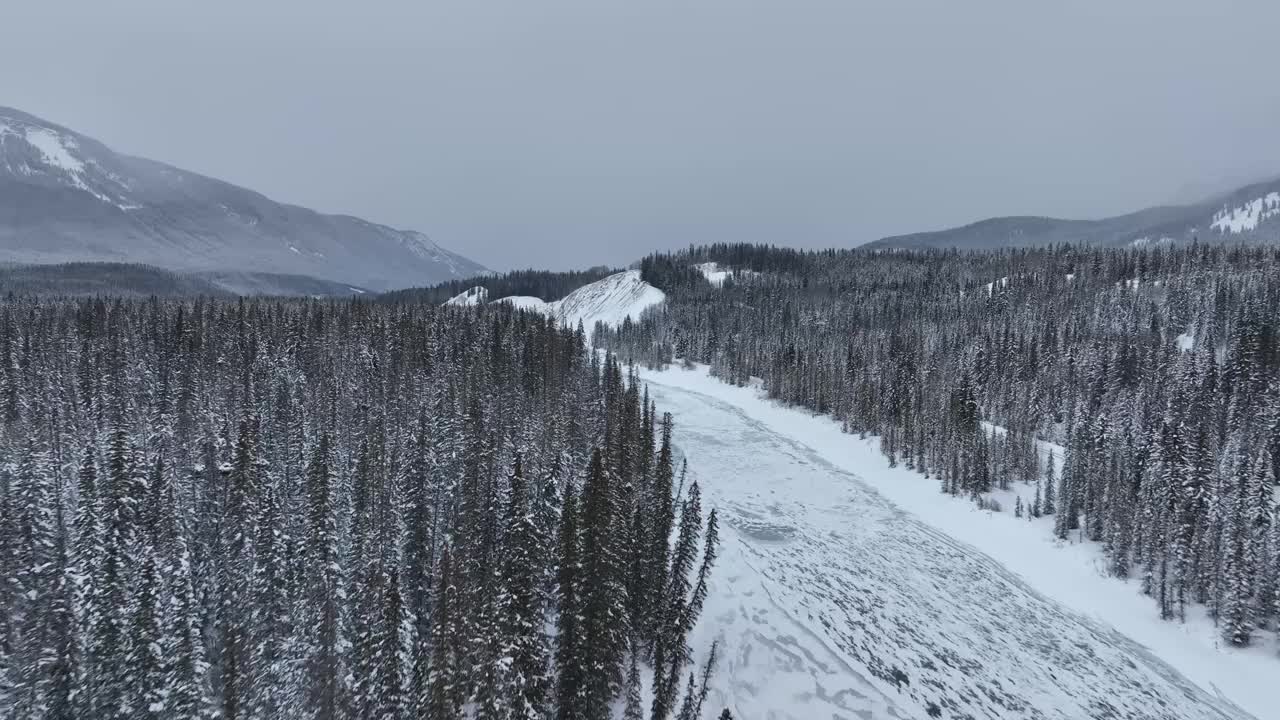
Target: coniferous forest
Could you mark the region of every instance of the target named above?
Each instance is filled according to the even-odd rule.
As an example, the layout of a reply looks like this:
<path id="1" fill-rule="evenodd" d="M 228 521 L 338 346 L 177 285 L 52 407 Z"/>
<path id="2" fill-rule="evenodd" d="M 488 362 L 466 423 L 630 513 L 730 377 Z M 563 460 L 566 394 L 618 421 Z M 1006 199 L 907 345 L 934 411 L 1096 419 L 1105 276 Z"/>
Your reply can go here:
<path id="1" fill-rule="evenodd" d="M 992 251 L 802 251 L 745 245 L 716 245 L 645 258 L 643 277 L 668 292 L 667 304 L 613 331 L 597 330 L 596 342 L 654 367 L 679 359 L 707 363 L 721 380 L 741 385 L 759 377 L 770 397 L 835 417 L 849 433 L 878 436 L 886 459 L 937 479 L 940 491 L 980 502 L 994 489 L 1035 488 L 1021 514 L 1052 517 L 1059 539 L 1100 543 L 1110 574 L 1135 580 L 1163 619 L 1180 620 L 1195 608 L 1208 611 L 1226 643 L 1243 646 L 1274 635 L 1280 615 L 1280 523 L 1275 499 L 1280 450 L 1280 254 L 1276 247 L 1190 244 L 1121 249 L 1057 248 Z M 734 272 L 722 287 L 713 287 L 693 266 L 708 261 Z"/>
<path id="2" fill-rule="evenodd" d="M 616 709 L 632 719 L 699 716 L 711 658 L 693 658 L 686 640 L 700 613 L 717 547 L 717 515 L 703 510 L 696 481 L 686 480 L 672 446 L 672 423 L 617 361 L 586 351 L 582 333 L 506 307 L 456 309 L 414 304 L 280 300 L 10 300 L 0 306 L 0 615 L 0 716 L 7 718 L 430 718 L 605 718 Z"/>

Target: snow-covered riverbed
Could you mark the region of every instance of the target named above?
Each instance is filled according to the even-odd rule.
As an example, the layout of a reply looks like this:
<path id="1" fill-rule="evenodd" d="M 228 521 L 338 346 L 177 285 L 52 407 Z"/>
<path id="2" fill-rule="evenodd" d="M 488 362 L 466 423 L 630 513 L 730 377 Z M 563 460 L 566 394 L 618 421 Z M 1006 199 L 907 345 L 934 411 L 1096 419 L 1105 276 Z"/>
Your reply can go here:
<path id="1" fill-rule="evenodd" d="M 904 469 L 890 469 L 871 444 L 840 434 L 835 422 L 763 401 L 755 391 L 720 384 L 700 369 L 642 373 L 661 408 L 675 414 L 677 444 L 704 488 L 705 506 L 720 508 L 724 542 L 710 599 L 695 635 L 695 657 L 701 661 L 713 639 L 722 641 L 721 661 L 707 708 L 729 707 L 740 719 L 883 718 L 1015 718 L 1151 718 L 1250 718 L 1233 700 L 1261 719 L 1275 716 L 1261 700 L 1266 679 L 1253 676 L 1275 659 L 1224 653 L 1197 661 L 1179 654 L 1178 626 L 1142 630 L 1141 645 L 1110 616 L 1089 603 L 1090 593 L 1106 593 L 1106 582 L 1115 586 L 1115 601 L 1136 593 L 1133 587 L 1095 574 L 1076 594 L 1061 598 L 1048 578 L 1061 571 L 1064 583 L 1085 582 L 1072 562 L 1053 569 L 1053 547 L 999 551 L 1003 543 L 1024 542 L 1033 535 L 1004 528 L 968 530 L 974 519 L 948 522 L 971 513 L 961 502 L 950 508 L 910 500 L 937 494 L 937 484 Z M 1138 614 L 1149 600 L 1135 596 L 1117 612 Z M 1150 632 L 1169 634 L 1168 647 L 1155 648 Z M 907 490 L 886 492 L 885 482 L 899 484 Z M 1048 564 L 1040 574 L 1028 570 L 1037 564 Z M 1234 692 L 1252 686 L 1250 696 Z"/>

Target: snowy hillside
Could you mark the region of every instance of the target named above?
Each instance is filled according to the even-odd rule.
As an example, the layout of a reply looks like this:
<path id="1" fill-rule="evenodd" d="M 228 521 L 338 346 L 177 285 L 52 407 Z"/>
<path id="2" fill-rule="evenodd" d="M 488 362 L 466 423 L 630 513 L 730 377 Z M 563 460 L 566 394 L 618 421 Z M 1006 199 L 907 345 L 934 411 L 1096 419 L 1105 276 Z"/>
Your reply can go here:
<path id="1" fill-rule="evenodd" d="M 500 298 L 493 301 L 511 304 L 518 308 L 542 313 L 554 318 L 565 326 L 575 327 L 582 323 L 589 337 L 598 321 L 615 327 L 628 318 L 637 319 L 644 310 L 664 302 L 665 294 L 659 289 L 642 280 L 639 269 L 614 274 L 579 288 L 559 301 L 547 302 L 535 297 L 519 296 Z M 449 305 L 470 305 L 488 301 L 486 289 L 477 286 L 449 300 Z"/>
<path id="2" fill-rule="evenodd" d="M 811 718 L 1013 718 L 1178 720 L 1276 717 L 1266 690 L 1276 668 L 1266 653 L 1224 652 L 1215 647 L 1213 634 L 1160 621 L 1135 587 L 1103 576 L 1084 549 L 1066 556 L 1031 522 L 975 509 L 937 492 L 936 483 L 904 468 L 889 468 L 873 439 L 862 441 L 841 432 L 838 422 L 767 402 L 755 390 L 723 384 L 699 370 L 641 371 L 658 403 L 675 414 L 677 443 L 703 487 L 705 506 L 717 507 L 727 530 L 701 624 L 695 629 L 694 653 L 702 657 L 716 639 L 723 650 L 709 705 L 728 706 L 739 720 L 807 720 Z"/>
<path id="3" fill-rule="evenodd" d="M 146 264 L 178 272 L 239 272 L 299 275 L 378 290 L 424 285 L 482 273 L 485 268 L 445 249 L 420 232 L 392 228 L 349 216 L 320 214 L 306 208 L 278 203 L 250 190 L 153 161 L 120 154 L 89 137 L 21 111 L 0 107 L 0 262 L 44 264 L 103 261 Z"/>
<path id="4" fill-rule="evenodd" d="M 607 277 L 578 289 L 553 305 L 555 317 L 564 325 L 574 327 L 581 323 L 589 333 L 598 321 L 614 326 L 621 324 L 627 318 L 637 319 L 644 310 L 662 303 L 665 299 L 665 294 L 657 288 L 643 281 L 639 270 L 627 270 Z"/>
<path id="5" fill-rule="evenodd" d="M 1227 207 L 1215 214 L 1211 227 L 1223 233 L 1234 234 L 1255 230 L 1260 223 L 1274 216 L 1280 215 L 1280 192 L 1272 192 L 1236 207 Z"/>
<path id="6" fill-rule="evenodd" d="M 497 302 L 507 303 L 518 309 L 547 313 L 549 304 L 540 298 L 529 296 L 510 296 L 499 299 Z"/>
<path id="7" fill-rule="evenodd" d="M 726 280 L 733 275 L 731 270 L 722 269 L 717 262 L 708 262 L 695 265 L 695 268 L 714 286 L 718 287 L 723 285 Z"/>
<path id="8" fill-rule="evenodd" d="M 707 262 L 694 265 L 695 269 L 699 271 L 713 287 L 722 287 L 728 279 L 740 280 L 744 278 L 757 277 L 759 273 L 745 269 L 736 269 L 723 266 L 716 262 Z"/>
<path id="9" fill-rule="evenodd" d="M 488 290 L 480 285 L 469 289 L 448 300 L 445 304 L 452 306 L 471 306 L 485 303 L 488 299 Z"/>

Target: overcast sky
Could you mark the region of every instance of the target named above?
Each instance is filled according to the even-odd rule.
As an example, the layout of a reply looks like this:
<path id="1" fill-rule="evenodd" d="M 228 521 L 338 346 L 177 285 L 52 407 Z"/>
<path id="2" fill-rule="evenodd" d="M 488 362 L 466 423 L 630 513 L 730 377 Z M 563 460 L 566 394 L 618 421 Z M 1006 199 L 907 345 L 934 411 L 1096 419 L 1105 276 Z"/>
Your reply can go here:
<path id="1" fill-rule="evenodd" d="M 940 228 L 1003 213 L 1101 217 L 1280 172 L 1280 3 L 1275 0 L 884 0 L 880 2 L 796 0 L 449 0 L 253 0 L 147 0 L 4 2 L 0 2 L 0 102 L 69 126 L 112 147 L 241 184 L 280 200 L 426 232 L 442 244 L 497 269 L 623 264 L 653 250 L 714 241 L 754 241 L 807 247 L 850 246 L 891 234 Z"/>

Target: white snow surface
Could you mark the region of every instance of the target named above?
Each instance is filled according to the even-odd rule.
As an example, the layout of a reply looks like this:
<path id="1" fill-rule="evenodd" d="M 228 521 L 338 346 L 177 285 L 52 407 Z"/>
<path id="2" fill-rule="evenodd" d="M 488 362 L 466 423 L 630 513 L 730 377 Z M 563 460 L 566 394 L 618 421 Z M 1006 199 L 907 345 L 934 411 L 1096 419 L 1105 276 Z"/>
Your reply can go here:
<path id="1" fill-rule="evenodd" d="M 510 304 L 517 309 L 528 310 L 545 313 L 549 313 L 549 307 L 551 304 L 539 298 L 531 296 L 509 296 L 493 301 Z"/>
<path id="2" fill-rule="evenodd" d="M 1280 215 L 1280 192 L 1270 192 L 1266 196 L 1255 199 L 1240 206 L 1229 208 L 1225 207 L 1214 215 L 1211 227 L 1223 233 L 1230 233 L 1235 234 L 1256 229 L 1259 223 L 1273 216 Z"/>
<path id="3" fill-rule="evenodd" d="M 704 507 L 719 509 L 723 542 L 706 607 L 692 639 L 695 661 L 704 659 L 713 640 L 721 640 L 722 652 L 704 717 L 713 718 L 727 705 L 740 720 L 807 720 L 811 718 L 928 718 L 928 703 L 937 703 L 943 718 L 1134 718 L 1158 720 L 1278 717 L 1270 686 L 1280 671 L 1272 644 L 1245 651 L 1223 649 L 1207 619 L 1197 616 L 1184 625 L 1160 620 L 1154 603 L 1131 584 L 1106 576 L 1100 552 L 1090 543 L 1061 544 L 1052 537 L 1052 518 L 1029 521 L 983 510 L 939 492 L 938 482 L 903 467 L 889 468 L 875 441 L 844 434 L 834 420 L 770 402 L 757 389 L 724 385 L 700 368 L 640 372 L 659 405 L 676 416 L 676 445 L 704 490 Z M 892 681 L 894 668 L 906 675 L 901 687 Z M 1043 454 L 1056 447 L 1042 442 Z"/>
<path id="4" fill-rule="evenodd" d="M 488 289 L 481 286 L 477 286 L 469 289 L 446 301 L 445 305 L 458 306 L 472 306 L 482 304 L 487 301 L 488 295 Z"/>
<path id="5" fill-rule="evenodd" d="M 580 288 L 553 304 L 556 318 L 567 327 L 576 327 L 581 321 L 589 336 L 597 321 L 613 326 L 620 325 L 627 317 L 636 321 L 644 310 L 665 302 L 665 293 L 641 279 L 640 270 L 629 270 L 614 274 Z"/>
<path id="6" fill-rule="evenodd" d="M 47 128 L 29 127 L 25 131 L 25 137 L 28 142 L 40 151 L 46 164 L 63 170 L 77 177 L 84 172 L 84 164 L 72 154 L 71 150 L 76 147 L 76 143 L 69 138 L 65 139 L 59 134 Z"/>
<path id="7" fill-rule="evenodd" d="M 645 310 L 665 302 L 665 293 L 641 279 L 640 270 L 630 270 L 611 275 L 579 288 L 559 301 L 547 302 L 535 297 L 515 296 L 497 299 L 493 302 L 508 302 L 518 308 L 544 313 L 567 327 L 576 328 L 579 323 L 583 325 L 589 339 L 598 321 L 613 326 L 619 325 L 628 318 L 636 321 Z M 463 304 L 461 295 L 449 300 L 448 304 Z M 484 288 L 473 288 L 470 293 Z M 475 304 L 483 300 L 464 304 Z"/>
<path id="8" fill-rule="evenodd" d="M 37 171 L 66 175 L 74 187 L 87 193 L 102 202 L 115 205 L 122 210 L 135 209 L 137 206 L 117 201 L 95 190 L 86 182 L 84 177 L 86 166 L 76 154 L 79 145 L 75 139 L 64 135 L 49 128 L 27 125 L 22 130 L 21 137 L 40 153 L 44 168 Z M 7 134 L 18 135 L 14 128 L 4 124 L 0 129 L 0 136 Z"/>
<path id="9" fill-rule="evenodd" d="M 695 265 L 695 268 L 714 286 L 719 287 L 723 285 L 726 280 L 734 274 L 732 270 L 721 268 L 717 262 L 707 262 Z"/>

